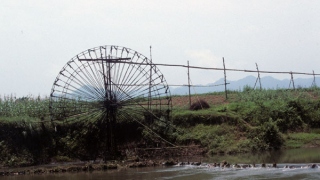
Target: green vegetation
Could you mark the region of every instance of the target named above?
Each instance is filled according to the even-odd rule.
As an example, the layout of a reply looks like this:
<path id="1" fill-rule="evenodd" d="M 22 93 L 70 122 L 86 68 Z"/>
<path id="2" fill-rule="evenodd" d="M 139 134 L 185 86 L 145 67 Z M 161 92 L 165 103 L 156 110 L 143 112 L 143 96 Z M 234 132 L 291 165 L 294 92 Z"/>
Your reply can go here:
<path id="1" fill-rule="evenodd" d="M 320 135 L 317 129 L 320 125 L 320 102 L 319 97 L 320 89 L 316 87 L 308 88 L 299 88 L 295 90 L 287 90 L 283 89 L 271 90 L 255 90 L 249 87 L 245 87 L 243 92 L 229 92 L 229 102 L 222 104 L 210 104 L 211 108 L 199 111 L 187 111 L 180 107 L 174 107 L 173 114 L 173 124 L 183 130 L 184 134 L 177 137 L 178 142 L 187 143 L 199 143 L 208 148 L 209 152 L 214 153 L 226 153 L 247 152 L 263 150 L 286 148 L 293 148 L 309 146 L 319 146 L 319 139 Z M 208 97 L 209 93 L 201 96 Z"/>
<path id="2" fill-rule="evenodd" d="M 286 141 L 286 147 L 291 148 L 297 148 L 305 146 L 313 147 L 318 146 L 320 145 L 320 133 L 308 132 L 310 133 L 300 132 L 299 133 L 295 133 L 287 134 Z"/>
<path id="3" fill-rule="evenodd" d="M 34 118 L 43 118 L 49 115 L 49 98 L 40 98 L 40 96 L 36 97 L 29 96 L 20 98 L 15 98 L 17 97 L 10 95 L 12 96 L 7 96 L 1 97 L 0 95 L 0 118 L 7 117 L 13 117 L 26 116 Z"/>
<path id="4" fill-rule="evenodd" d="M 206 148 L 209 154 L 227 154 L 262 151 L 286 148 L 313 147 L 320 146 L 320 89 L 316 87 L 292 89 L 256 90 L 246 86 L 242 92 L 233 91 L 228 92 L 229 100 L 221 102 L 209 101 L 212 97 L 223 99 L 224 93 L 201 94 L 196 99 L 205 99 L 211 107 L 203 110 L 190 111 L 185 102 L 174 102 L 175 98 L 189 98 L 185 96 L 173 96 L 172 120 L 169 124 L 159 120 L 147 121 L 141 120 L 149 129 L 142 127 L 140 123 L 128 120 L 127 122 L 118 122 L 116 133 L 117 141 L 119 148 L 123 152 L 122 156 L 128 156 L 135 147 L 156 147 L 169 145 L 154 134 L 150 132 L 151 129 L 163 138 L 172 143 L 179 145 L 192 145 L 196 144 Z M 73 159 L 89 160 L 101 158 L 106 148 L 104 141 L 105 133 L 97 122 L 83 123 L 76 122 L 70 123 L 51 123 L 49 115 L 49 98 L 31 97 L 16 98 L 12 96 L 0 97 L 0 162 L 7 166 L 22 166 L 46 163 L 53 161 L 69 161 Z"/>

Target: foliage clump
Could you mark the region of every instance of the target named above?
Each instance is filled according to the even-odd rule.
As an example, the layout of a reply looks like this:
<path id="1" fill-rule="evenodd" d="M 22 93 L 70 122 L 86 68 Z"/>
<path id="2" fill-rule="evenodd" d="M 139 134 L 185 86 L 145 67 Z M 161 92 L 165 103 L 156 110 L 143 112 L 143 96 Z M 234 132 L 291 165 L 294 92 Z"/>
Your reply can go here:
<path id="1" fill-rule="evenodd" d="M 192 110 L 197 110 L 206 109 L 210 108 L 210 105 L 204 100 L 201 99 L 197 101 L 193 103 L 192 103 L 189 109 Z"/>
<path id="2" fill-rule="evenodd" d="M 270 120 L 266 122 L 257 128 L 253 129 L 248 135 L 249 139 L 251 139 L 251 149 L 256 151 L 267 150 L 276 150 L 281 148 L 284 142 L 284 139 L 275 122 L 272 121 L 272 119 L 268 119 Z"/>

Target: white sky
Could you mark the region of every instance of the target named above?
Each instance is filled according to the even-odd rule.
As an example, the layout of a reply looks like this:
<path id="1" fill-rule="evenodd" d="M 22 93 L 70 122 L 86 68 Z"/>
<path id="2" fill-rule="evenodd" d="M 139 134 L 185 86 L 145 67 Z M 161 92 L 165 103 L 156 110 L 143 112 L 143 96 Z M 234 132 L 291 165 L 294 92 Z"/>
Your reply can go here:
<path id="1" fill-rule="evenodd" d="M 14 94 L 18 96 L 35 95 L 49 95 L 53 82 L 61 69 L 72 57 L 87 49 L 103 45 L 115 45 L 127 47 L 137 51 L 149 57 L 149 46 L 152 46 L 153 63 L 162 63 L 187 65 L 189 59 L 190 65 L 223 68 L 222 57 L 225 58 L 226 68 L 248 69 L 252 70 L 256 69 L 255 62 L 259 65 L 259 70 L 276 71 L 291 71 L 320 73 L 320 1 L 316 0 L 223 0 L 126 0 L 103 0 L 99 1 L 77 0 L 58 0 L 54 1 L 44 0 L 0 0 L 0 95 Z M 223 71 L 207 71 L 191 70 L 191 77 L 193 84 L 202 84 L 211 83 L 223 77 Z M 166 67 L 159 67 L 169 84 L 187 84 L 186 69 Z M 226 77 L 230 80 L 235 80 L 245 76 L 255 74 L 228 72 Z M 264 76 L 270 75 L 280 79 L 291 77 L 287 75 L 261 74 Z"/>

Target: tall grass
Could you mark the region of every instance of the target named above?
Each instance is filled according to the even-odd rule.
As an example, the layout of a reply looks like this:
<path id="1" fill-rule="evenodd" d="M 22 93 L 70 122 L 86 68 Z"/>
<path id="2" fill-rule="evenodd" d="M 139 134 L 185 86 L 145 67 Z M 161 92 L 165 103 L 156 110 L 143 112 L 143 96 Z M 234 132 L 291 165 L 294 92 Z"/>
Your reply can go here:
<path id="1" fill-rule="evenodd" d="M 0 117 L 21 117 L 25 116 L 28 117 L 43 118 L 49 115 L 49 98 L 47 97 L 41 98 L 40 96 L 34 97 L 30 95 L 31 96 L 21 97 L 23 98 L 18 98 L 12 95 L 8 96 L 6 96 L 0 97 Z"/>
<path id="2" fill-rule="evenodd" d="M 265 104 L 275 105 L 273 104 L 283 105 L 290 101 L 299 99 L 301 100 L 316 101 L 320 95 L 320 88 L 315 86 L 310 88 L 298 88 L 294 90 L 292 89 L 270 89 L 254 90 L 253 88 L 246 86 L 241 92 L 237 91 L 228 92 L 233 94 L 235 98 L 229 102 L 235 102 L 239 104 L 232 104 L 229 106 L 232 110 L 240 112 L 244 107 L 252 108 L 253 103 L 257 105 Z M 0 96 L 0 117 L 13 117 L 26 116 L 30 117 L 43 118 L 49 116 L 49 97 L 31 96 L 33 95 L 25 96 L 27 97 L 18 98 L 13 95 L 8 95 L 6 96 Z M 68 106 L 71 107 L 70 111 L 76 111 L 75 109 L 77 102 L 69 102 Z M 199 96 L 214 95 L 221 95 L 225 92 L 217 92 L 215 93 L 211 93 L 199 95 Z M 186 109 L 179 106 L 174 106 L 173 111 L 183 111 Z"/>
<path id="3" fill-rule="evenodd" d="M 238 101 L 243 101 L 248 102 L 253 101 L 251 102 L 276 100 L 285 101 L 301 98 L 312 100 L 317 99 L 320 94 L 320 88 L 315 86 L 308 88 L 300 88 L 302 87 L 295 89 L 267 89 L 255 90 L 249 86 L 245 86 L 242 92 L 238 92 Z"/>

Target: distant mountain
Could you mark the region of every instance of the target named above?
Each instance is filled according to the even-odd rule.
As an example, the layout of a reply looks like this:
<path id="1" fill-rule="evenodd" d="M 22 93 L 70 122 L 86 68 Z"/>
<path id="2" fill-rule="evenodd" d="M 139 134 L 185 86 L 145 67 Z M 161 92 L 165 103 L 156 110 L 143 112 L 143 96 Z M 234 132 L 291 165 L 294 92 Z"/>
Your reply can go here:
<path id="1" fill-rule="evenodd" d="M 256 87 L 256 88 L 260 88 L 260 86 L 259 81 L 256 82 L 257 79 L 257 77 L 251 76 L 247 76 L 247 77 L 240 79 L 236 81 L 231 81 L 227 80 L 228 86 L 227 84 L 227 89 L 230 90 L 237 90 L 241 91 L 242 90 L 244 86 L 254 87 L 256 83 Z M 261 84 L 262 88 L 266 89 L 270 89 L 285 88 L 293 87 L 292 83 L 290 83 L 290 79 L 286 79 L 282 80 L 276 79 L 270 76 L 266 76 L 261 78 Z M 213 92 L 219 92 L 224 91 L 225 87 L 224 86 L 224 79 L 222 78 L 217 81 L 213 83 L 202 86 L 211 86 L 209 87 L 191 87 L 191 92 L 192 94 L 196 93 L 199 94 Z M 313 82 L 313 78 L 296 78 L 298 79 L 294 79 L 294 84 L 296 88 L 301 87 L 306 88 L 304 87 L 309 87 L 311 86 Z M 180 86 L 174 88 L 170 87 L 171 94 L 174 95 L 184 95 L 188 94 L 188 90 L 189 91 L 187 86 Z M 315 81 L 317 85 L 320 85 L 320 77 L 316 77 Z"/>

